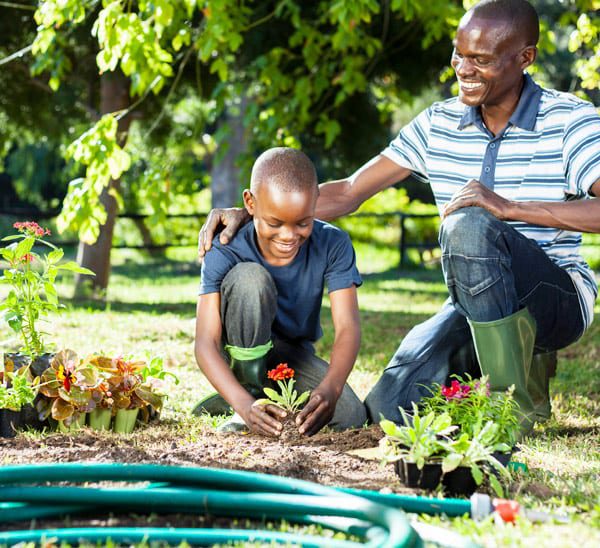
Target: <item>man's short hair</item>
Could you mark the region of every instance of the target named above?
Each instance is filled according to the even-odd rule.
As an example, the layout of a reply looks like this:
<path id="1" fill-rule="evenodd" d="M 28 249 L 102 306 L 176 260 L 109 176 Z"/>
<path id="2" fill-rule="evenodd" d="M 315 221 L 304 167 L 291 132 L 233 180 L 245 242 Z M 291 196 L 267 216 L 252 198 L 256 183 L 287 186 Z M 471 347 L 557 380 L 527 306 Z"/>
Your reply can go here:
<path id="1" fill-rule="evenodd" d="M 527 0 L 482 0 L 472 7 L 470 11 L 478 18 L 489 19 L 507 22 L 513 30 L 512 36 L 519 37 L 524 40 L 526 46 L 536 46 L 539 39 L 539 17 L 534 7 Z"/>
<path id="2" fill-rule="evenodd" d="M 315 167 L 306 154 L 299 150 L 286 147 L 274 147 L 262 153 L 254 163 L 251 176 L 251 188 L 253 192 L 257 185 L 264 183 L 275 186 L 286 192 L 304 192 L 318 188 L 318 181 Z"/>

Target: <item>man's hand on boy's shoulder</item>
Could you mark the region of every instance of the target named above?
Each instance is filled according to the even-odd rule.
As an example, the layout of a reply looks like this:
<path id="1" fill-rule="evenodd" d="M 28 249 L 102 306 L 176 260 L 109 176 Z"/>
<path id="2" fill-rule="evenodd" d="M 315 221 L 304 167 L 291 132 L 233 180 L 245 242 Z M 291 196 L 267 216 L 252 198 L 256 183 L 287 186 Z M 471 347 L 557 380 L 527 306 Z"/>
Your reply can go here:
<path id="1" fill-rule="evenodd" d="M 329 387 L 320 385 L 312 391 L 309 401 L 299 414 L 296 420 L 300 433 L 309 436 L 311 436 L 315 434 L 330 422 L 334 414 L 337 401 L 339 396 L 334 389 Z"/>
<path id="2" fill-rule="evenodd" d="M 251 218 L 244 208 L 228 208 L 226 209 L 216 208 L 211 210 L 205 222 L 200 230 L 198 238 L 198 252 L 199 260 L 203 259 L 206 253 L 211 248 L 213 239 L 220 227 L 224 227 L 220 234 L 220 242 L 224 245 L 228 243 L 242 226 Z"/>

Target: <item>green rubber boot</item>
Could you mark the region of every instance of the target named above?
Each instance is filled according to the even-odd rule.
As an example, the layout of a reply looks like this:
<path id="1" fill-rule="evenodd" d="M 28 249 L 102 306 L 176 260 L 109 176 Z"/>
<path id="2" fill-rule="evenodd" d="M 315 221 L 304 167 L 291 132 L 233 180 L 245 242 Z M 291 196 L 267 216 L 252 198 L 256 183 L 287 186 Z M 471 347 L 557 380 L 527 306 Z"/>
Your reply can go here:
<path id="1" fill-rule="evenodd" d="M 256 398 L 261 397 L 263 388 L 267 382 L 267 355 L 249 360 L 230 359 L 230 366 L 236 378 L 244 388 Z M 203 414 L 214 416 L 229 414 L 232 412 L 232 408 L 221 395 L 215 392 L 199 402 L 192 411 L 193 415 L 199 416 Z"/>
<path id="2" fill-rule="evenodd" d="M 482 374 L 489 376 L 490 390 L 502 392 L 506 391 L 511 385 L 515 385 L 513 396 L 515 400 L 519 405 L 521 414 L 520 425 L 520 433 L 523 437 L 531 431 L 535 418 L 534 404 L 528 390 L 528 382 L 532 361 L 536 330 L 535 321 L 526 308 L 509 316 L 496 321 L 484 322 L 469 321 L 477 356 Z"/>
<path id="3" fill-rule="evenodd" d="M 556 352 L 548 352 L 550 353 L 538 354 L 533 357 L 527 382 L 527 389 L 531 397 L 534 407 L 534 418 L 536 422 L 543 422 L 549 419 L 552 413 L 549 391 L 549 386 L 550 378 L 554 376 L 556 372 L 557 358 Z"/>

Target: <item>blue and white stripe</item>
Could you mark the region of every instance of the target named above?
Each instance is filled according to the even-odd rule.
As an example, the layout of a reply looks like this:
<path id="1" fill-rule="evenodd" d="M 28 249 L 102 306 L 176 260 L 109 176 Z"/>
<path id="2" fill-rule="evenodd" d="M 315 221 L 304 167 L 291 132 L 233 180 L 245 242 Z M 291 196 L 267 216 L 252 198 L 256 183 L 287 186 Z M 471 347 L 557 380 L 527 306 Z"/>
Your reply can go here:
<path id="1" fill-rule="evenodd" d="M 508 199 L 518 201 L 560 201 L 589 198 L 590 187 L 600 179 L 600 118 L 593 105 L 570 94 L 540 88 L 525 74 L 525 84 L 520 103 L 506 130 L 499 138 L 492 135 L 483 124 L 477 109 L 467 107 L 454 98 L 434 104 L 403 128 L 382 154 L 402 166 L 409 168 L 418 179 L 431 184 L 438 209 L 443 207 L 459 189 L 472 179 L 489 179 L 495 192 Z M 514 227 L 527 237 L 535 240 L 554 262 L 570 274 L 578 291 L 586 328 L 591 324 L 598 288 L 593 273 L 580 255 L 581 233 L 532 225 L 521 222 L 510 222 Z M 499 147 L 491 155 L 488 147 Z"/>

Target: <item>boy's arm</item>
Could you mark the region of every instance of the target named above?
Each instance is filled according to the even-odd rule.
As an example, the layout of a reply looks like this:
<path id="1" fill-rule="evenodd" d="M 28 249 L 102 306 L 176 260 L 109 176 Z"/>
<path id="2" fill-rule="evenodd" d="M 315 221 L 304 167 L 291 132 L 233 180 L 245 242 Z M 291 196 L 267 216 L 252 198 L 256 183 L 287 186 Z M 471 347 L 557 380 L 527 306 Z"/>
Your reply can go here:
<path id="1" fill-rule="evenodd" d="M 256 400 L 240 384 L 223 358 L 220 351 L 222 328 L 220 314 L 220 293 L 209 293 L 200 296 L 198 300 L 196 317 L 195 354 L 198 365 L 209 381 L 217 391 L 233 408 L 240 415 L 251 430 L 273 436 L 278 436 L 282 428 L 281 422 L 276 419 L 273 415 L 283 418 L 287 414 L 275 406 L 264 406 L 254 405 Z"/>
<path id="2" fill-rule="evenodd" d="M 299 415 L 296 420 L 300 433 L 311 436 L 315 434 L 324 426 L 329 423 L 334 413 L 336 405 L 355 362 L 359 350 L 361 335 L 356 286 L 333 291 L 329 294 L 335 335 L 328 371 L 321 383 L 312 391 L 309 401 Z"/>

